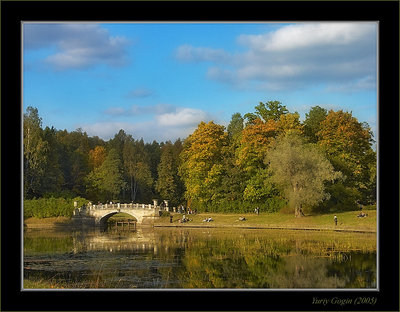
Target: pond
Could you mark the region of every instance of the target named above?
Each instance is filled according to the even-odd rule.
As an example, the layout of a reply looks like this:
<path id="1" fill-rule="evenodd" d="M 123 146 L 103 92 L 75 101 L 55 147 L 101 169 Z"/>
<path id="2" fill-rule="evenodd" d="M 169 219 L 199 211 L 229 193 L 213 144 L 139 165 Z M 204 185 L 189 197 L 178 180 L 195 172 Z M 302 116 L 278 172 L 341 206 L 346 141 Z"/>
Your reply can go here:
<path id="1" fill-rule="evenodd" d="M 84 231 L 26 230 L 24 234 L 24 288 L 37 288 L 35 283 L 44 283 L 45 288 L 79 288 L 158 289 L 162 288 L 177 289 L 212 289 L 216 288 L 231 289 L 237 288 L 246 289 L 266 288 L 271 289 L 299 289 L 376 288 L 376 234 L 308 231 L 231 229 L 145 228 L 139 227 L 135 230 L 112 228 L 105 230 L 97 230 Z"/>

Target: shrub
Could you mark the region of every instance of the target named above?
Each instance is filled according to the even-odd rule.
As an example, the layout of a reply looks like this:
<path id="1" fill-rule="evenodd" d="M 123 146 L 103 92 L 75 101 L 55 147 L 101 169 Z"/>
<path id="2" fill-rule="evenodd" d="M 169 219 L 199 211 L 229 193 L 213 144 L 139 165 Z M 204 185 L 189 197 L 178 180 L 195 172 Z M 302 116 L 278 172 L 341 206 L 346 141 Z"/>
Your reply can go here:
<path id="1" fill-rule="evenodd" d="M 80 197 L 70 198 L 69 199 L 61 198 L 49 197 L 51 198 L 43 198 L 28 200 L 24 200 L 24 217 L 25 219 L 30 217 L 43 218 L 64 216 L 65 217 L 72 217 L 74 209 L 74 201 L 78 201 L 78 208 L 86 204 L 87 204 L 88 200 Z"/>

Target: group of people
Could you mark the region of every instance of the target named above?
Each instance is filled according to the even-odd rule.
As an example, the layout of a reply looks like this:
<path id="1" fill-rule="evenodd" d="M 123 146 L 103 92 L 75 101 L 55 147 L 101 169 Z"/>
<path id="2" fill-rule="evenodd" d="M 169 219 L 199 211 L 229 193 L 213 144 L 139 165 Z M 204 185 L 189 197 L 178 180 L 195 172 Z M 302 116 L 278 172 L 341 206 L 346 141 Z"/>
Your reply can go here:
<path id="1" fill-rule="evenodd" d="M 183 215 L 182 219 L 179 219 L 179 223 L 185 223 L 193 220 L 190 220 L 192 219 L 186 218 L 186 215 Z"/>
<path id="2" fill-rule="evenodd" d="M 361 211 L 359 215 L 356 216 L 359 218 L 367 217 L 369 215 L 367 214 L 362 211 Z"/>
<path id="3" fill-rule="evenodd" d="M 188 206 L 185 210 L 185 207 L 183 205 L 179 205 L 181 206 L 178 206 L 177 211 L 178 213 L 191 214 L 196 214 L 196 210 L 193 210 L 189 207 Z"/>

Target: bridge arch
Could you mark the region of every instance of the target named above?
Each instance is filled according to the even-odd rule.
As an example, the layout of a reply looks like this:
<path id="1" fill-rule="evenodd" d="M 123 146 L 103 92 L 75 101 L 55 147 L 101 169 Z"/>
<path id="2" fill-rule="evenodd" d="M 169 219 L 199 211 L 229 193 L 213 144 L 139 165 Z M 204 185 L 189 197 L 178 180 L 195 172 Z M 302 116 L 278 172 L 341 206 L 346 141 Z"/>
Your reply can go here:
<path id="1" fill-rule="evenodd" d="M 139 221 L 139 219 L 133 212 L 129 211 L 130 212 L 122 211 L 112 211 L 114 212 L 110 212 L 100 217 L 98 222 L 99 222 L 100 225 L 105 225 L 111 217 L 119 213 L 124 213 L 129 215 L 135 219 L 137 221 Z"/>

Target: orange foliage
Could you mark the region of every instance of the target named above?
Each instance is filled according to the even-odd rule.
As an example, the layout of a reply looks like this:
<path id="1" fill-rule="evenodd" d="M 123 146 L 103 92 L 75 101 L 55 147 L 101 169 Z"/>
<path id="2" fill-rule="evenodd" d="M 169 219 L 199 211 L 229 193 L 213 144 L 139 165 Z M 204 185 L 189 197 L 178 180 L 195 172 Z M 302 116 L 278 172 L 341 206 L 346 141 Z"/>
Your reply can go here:
<path id="1" fill-rule="evenodd" d="M 90 164 L 92 168 L 97 168 L 101 166 L 105 160 L 107 155 L 106 150 L 104 147 L 100 146 L 96 146 L 95 149 L 89 151 L 89 164 Z"/>

